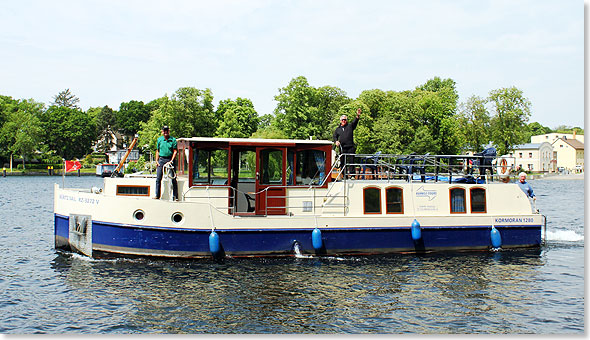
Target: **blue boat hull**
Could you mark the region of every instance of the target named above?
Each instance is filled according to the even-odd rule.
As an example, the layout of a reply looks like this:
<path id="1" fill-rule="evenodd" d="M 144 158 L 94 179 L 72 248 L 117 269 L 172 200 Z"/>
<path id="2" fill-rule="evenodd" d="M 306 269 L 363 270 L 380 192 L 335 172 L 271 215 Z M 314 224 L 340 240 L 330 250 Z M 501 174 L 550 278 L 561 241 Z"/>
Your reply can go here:
<path id="1" fill-rule="evenodd" d="M 216 229 L 221 255 L 232 256 L 283 256 L 294 255 L 294 245 L 302 254 L 340 255 L 380 254 L 453 250 L 485 250 L 493 248 L 490 235 L 491 225 L 479 226 L 421 226 L 421 239 L 413 240 L 411 227 L 353 228 L 321 228 L 321 249 L 314 248 L 312 234 L 315 228 L 301 229 Z M 212 256 L 209 239 L 211 231 L 205 230 L 127 225 L 96 221 L 92 221 L 92 257 L 99 257 L 129 255 L 193 258 Z M 500 234 L 503 248 L 522 248 L 541 247 L 541 225 L 494 225 Z M 70 249 L 69 230 L 69 218 L 55 213 L 55 247 L 62 249 Z"/>

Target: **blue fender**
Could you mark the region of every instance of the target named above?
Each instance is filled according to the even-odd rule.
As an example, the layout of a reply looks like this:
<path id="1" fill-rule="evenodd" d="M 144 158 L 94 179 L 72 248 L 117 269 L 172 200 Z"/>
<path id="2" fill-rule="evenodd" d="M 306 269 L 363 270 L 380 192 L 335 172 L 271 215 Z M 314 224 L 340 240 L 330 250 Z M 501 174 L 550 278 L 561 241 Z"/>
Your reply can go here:
<path id="1" fill-rule="evenodd" d="M 500 248 L 502 244 L 502 241 L 500 232 L 493 226 L 492 227 L 490 233 L 491 242 L 493 247 L 496 248 Z"/>
<path id="2" fill-rule="evenodd" d="M 321 232 L 318 228 L 315 228 L 312 233 L 312 245 L 313 247 L 316 251 L 321 249 L 323 246 L 323 244 Z"/>
<path id="3" fill-rule="evenodd" d="M 221 249 L 220 240 L 219 235 L 214 231 L 212 231 L 209 236 L 209 248 L 212 254 L 215 255 L 219 253 Z"/>
<path id="4" fill-rule="evenodd" d="M 412 239 L 415 241 L 417 241 L 421 239 L 421 229 L 420 224 L 415 218 L 414 220 L 411 227 L 411 231 Z"/>

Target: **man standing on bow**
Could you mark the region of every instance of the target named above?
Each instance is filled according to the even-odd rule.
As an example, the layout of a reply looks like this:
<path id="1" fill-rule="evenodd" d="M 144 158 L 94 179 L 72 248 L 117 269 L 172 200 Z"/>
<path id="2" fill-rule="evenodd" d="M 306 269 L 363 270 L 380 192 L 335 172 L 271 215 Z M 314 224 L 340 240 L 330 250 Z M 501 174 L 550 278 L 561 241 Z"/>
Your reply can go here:
<path id="1" fill-rule="evenodd" d="M 356 117 L 349 125 L 346 114 L 340 117 L 340 125 L 336 129 L 333 135 L 333 140 L 335 141 L 335 145 L 340 148 L 341 154 L 355 154 L 356 148 L 354 141 L 353 132 L 357 125 L 360 118 L 361 111 L 358 107 Z M 346 175 L 347 169 L 347 164 L 354 160 L 354 157 L 351 155 L 341 157 L 341 170 L 344 175 Z M 354 168 L 353 171 L 354 174 Z"/>
<path id="2" fill-rule="evenodd" d="M 157 140 L 156 160 L 157 164 L 156 192 L 154 199 L 160 199 L 161 191 L 161 183 L 163 175 L 163 169 L 165 165 L 171 166 L 174 171 L 174 160 L 177 154 L 177 142 L 175 138 L 170 135 L 168 126 L 162 126 L 162 135 Z M 178 194 L 177 181 L 175 176 L 172 176 L 173 192 L 173 199 L 178 201 Z"/>

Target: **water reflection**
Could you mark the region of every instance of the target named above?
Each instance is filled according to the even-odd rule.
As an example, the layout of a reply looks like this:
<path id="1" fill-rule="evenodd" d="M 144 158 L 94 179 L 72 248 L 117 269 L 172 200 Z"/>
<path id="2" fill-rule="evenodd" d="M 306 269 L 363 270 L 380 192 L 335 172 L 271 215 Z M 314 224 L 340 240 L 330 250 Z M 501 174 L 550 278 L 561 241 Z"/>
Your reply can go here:
<path id="1" fill-rule="evenodd" d="M 321 259 L 229 259 L 222 263 L 203 261 L 105 260 L 93 260 L 73 254 L 64 253 L 53 260 L 53 268 L 70 288 L 67 298 L 80 302 L 80 308 L 88 307 L 85 317 L 98 317 L 105 325 L 113 325 L 113 314 L 126 316 L 118 318 L 118 329 L 125 332 L 209 333 L 325 333 L 329 332 L 382 333 L 427 332 L 434 327 L 440 332 L 441 319 L 445 320 L 446 332 L 477 332 L 473 327 L 482 324 L 483 319 L 506 323 L 505 313 L 520 314 L 518 308 L 509 302 L 514 299 L 532 299 L 536 297 L 521 293 L 525 285 L 535 280 L 536 269 L 544 263 L 539 251 L 462 254 L 410 255 L 363 258 Z M 92 309 L 105 309 L 114 311 L 109 315 L 92 315 Z M 519 320 L 511 320 L 508 324 L 518 326 Z"/>

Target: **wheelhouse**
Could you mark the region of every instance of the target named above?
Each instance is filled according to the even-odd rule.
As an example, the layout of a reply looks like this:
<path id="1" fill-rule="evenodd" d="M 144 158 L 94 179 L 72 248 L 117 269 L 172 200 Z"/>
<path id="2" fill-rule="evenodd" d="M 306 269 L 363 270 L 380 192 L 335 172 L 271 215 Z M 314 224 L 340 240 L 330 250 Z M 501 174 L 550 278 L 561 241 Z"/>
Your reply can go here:
<path id="1" fill-rule="evenodd" d="M 331 180 L 328 176 L 332 165 L 332 142 L 324 140 L 297 140 L 218 138 L 195 137 L 197 138 L 178 138 L 179 160 L 179 174 L 187 176 L 189 187 L 227 187 L 230 215 L 286 215 L 286 190 L 290 187 L 301 187 L 305 186 L 326 187 Z"/>

